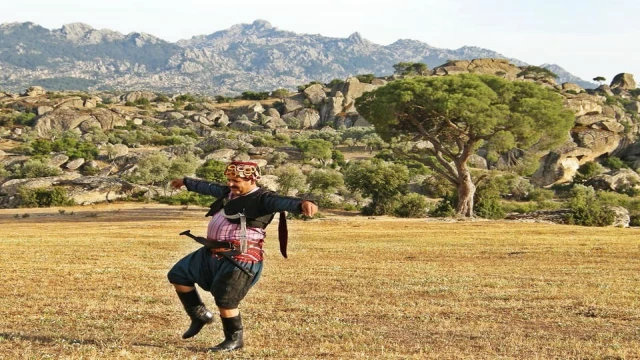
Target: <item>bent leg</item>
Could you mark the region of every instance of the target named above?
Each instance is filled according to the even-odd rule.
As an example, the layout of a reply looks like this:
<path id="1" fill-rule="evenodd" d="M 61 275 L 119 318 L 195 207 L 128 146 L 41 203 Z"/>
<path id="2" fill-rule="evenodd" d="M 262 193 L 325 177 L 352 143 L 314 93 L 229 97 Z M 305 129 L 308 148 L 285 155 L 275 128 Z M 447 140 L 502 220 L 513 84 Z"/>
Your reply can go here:
<path id="1" fill-rule="evenodd" d="M 184 308 L 191 321 L 189 328 L 183 333 L 182 338 L 186 339 L 197 335 L 205 325 L 213 322 L 213 314 L 206 307 L 202 301 L 195 287 L 195 282 L 207 289 L 212 277 L 209 271 L 208 262 L 210 258 L 206 249 L 203 248 L 188 255 L 176 263 L 168 273 L 167 275 L 169 282 L 173 285 Z"/>

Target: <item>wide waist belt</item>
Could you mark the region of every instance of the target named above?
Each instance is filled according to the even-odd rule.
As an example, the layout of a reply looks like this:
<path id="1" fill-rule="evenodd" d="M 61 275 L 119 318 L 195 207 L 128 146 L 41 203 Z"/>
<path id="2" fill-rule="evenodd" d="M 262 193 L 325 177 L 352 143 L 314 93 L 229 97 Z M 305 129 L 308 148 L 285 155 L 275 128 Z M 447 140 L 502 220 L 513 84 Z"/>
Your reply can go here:
<path id="1" fill-rule="evenodd" d="M 233 257 L 234 256 L 242 254 L 239 247 L 231 242 L 227 241 L 213 241 L 203 237 L 195 236 L 189 232 L 191 230 L 187 230 L 180 233 L 180 235 L 188 236 L 197 242 L 203 245 L 207 248 L 231 262 L 235 266 L 248 275 L 253 276 L 254 274 L 250 271 L 246 269 L 236 261 Z"/>

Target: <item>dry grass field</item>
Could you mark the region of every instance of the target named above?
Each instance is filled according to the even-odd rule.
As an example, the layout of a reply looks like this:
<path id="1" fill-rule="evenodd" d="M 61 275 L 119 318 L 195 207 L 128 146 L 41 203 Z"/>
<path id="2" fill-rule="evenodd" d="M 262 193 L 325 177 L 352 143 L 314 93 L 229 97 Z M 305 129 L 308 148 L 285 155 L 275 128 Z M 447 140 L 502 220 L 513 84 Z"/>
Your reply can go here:
<path id="1" fill-rule="evenodd" d="M 154 205 L 113 204 L 106 206 L 66 208 L 64 215 L 56 209 L 26 209 L 0 210 L 0 268 L 4 285 L 0 301 L 0 359 L 203 359 L 207 358 L 346 359 L 640 359 L 640 229 L 594 228 L 515 222 L 452 222 L 330 215 L 317 221 L 290 221 L 290 258 L 282 259 L 277 250 L 277 225 L 273 223 L 268 234 L 265 274 L 241 306 L 245 324 L 245 349 L 216 356 L 205 351 L 221 339 L 220 321 L 208 326 L 195 338 L 184 341 L 179 338 L 189 322 L 164 274 L 176 260 L 197 248 L 197 244 L 176 234 L 188 228 L 201 236 L 207 227 L 202 208 L 183 208 Z M 204 295 L 205 302 L 213 308 L 212 297 Z"/>

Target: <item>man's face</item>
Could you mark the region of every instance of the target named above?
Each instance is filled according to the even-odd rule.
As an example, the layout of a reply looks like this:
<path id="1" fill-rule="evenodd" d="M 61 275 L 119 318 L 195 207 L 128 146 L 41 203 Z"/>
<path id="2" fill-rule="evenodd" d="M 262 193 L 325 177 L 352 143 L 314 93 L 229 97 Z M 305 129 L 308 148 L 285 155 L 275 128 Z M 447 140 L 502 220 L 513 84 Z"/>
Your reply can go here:
<path id="1" fill-rule="evenodd" d="M 248 179 L 227 175 L 227 184 L 230 188 L 233 195 L 241 195 L 246 193 L 250 191 L 256 187 L 255 181 Z"/>

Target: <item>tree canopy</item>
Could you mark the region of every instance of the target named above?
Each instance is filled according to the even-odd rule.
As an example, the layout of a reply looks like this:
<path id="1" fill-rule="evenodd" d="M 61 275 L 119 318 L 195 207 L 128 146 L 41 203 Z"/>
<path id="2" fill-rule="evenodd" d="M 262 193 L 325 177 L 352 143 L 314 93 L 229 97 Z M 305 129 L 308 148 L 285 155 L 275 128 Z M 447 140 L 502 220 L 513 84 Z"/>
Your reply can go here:
<path id="1" fill-rule="evenodd" d="M 400 75 L 425 75 L 428 73 L 428 69 L 427 65 L 423 63 L 405 62 L 401 62 L 393 65 L 394 73 Z"/>
<path id="2" fill-rule="evenodd" d="M 368 197 L 372 197 L 372 202 L 370 205 L 370 213 L 378 215 L 387 213 L 395 197 L 405 192 L 409 179 L 409 172 L 406 166 L 398 164 L 383 161 L 379 159 L 373 159 L 350 162 L 343 171 L 344 175 L 344 183 L 349 190 L 355 192 L 357 191 Z"/>
<path id="3" fill-rule="evenodd" d="M 476 190 L 467 163 L 471 155 L 481 146 L 499 153 L 516 148 L 542 150 L 547 149 L 565 139 L 574 121 L 574 114 L 563 107 L 560 95 L 535 83 L 519 81 L 513 82 L 489 75 L 462 74 L 453 76 L 433 77 L 417 77 L 395 81 L 365 94 L 355 102 L 358 112 L 374 125 L 377 133 L 384 139 L 416 142 L 425 139 L 429 145 L 416 146 L 400 155 L 423 162 L 458 188 L 458 200 L 457 213 L 462 216 L 473 216 L 473 196 Z"/>

